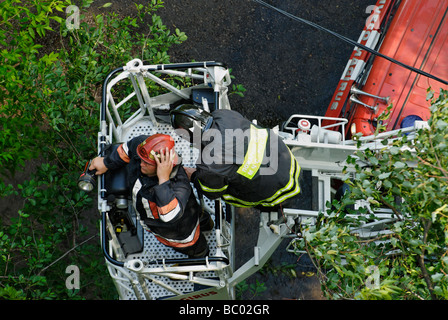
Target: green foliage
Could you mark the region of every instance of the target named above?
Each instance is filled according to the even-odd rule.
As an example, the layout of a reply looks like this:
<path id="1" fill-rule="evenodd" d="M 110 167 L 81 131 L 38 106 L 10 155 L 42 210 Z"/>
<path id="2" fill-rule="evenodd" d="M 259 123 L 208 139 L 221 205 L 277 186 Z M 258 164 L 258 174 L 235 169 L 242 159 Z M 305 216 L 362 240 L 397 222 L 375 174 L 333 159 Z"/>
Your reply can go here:
<path id="1" fill-rule="evenodd" d="M 252 300 L 263 293 L 263 292 L 267 290 L 266 284 L 256 279 L 255 283 L 248 284 L 245 280 L 236 285 L 236 299 L 241 300 Z M 245 296 L 248 295 L 247 297 Z"/>
<path id="2" fill-rule="evenodd" d="M 109 72 L 136 57 L 151 63 L 169 63 L 168 48 L 187 39 L 186 35 L 178 29 L 172 34 L 154 12 L 163 6 L 162 0 L 150 0 L 147 5 L 137 4 L 134 17 L 122 17 L 113 12 L 105 13 L 108 4 L 100 8 L 91 8 L 92 0 L 84 0 L 81 7 L 79 28 L 70 30 L 66 26 L 66 8 L 72 3 L 68 0 L 5 0 L 0 3 L 0 130 L 0 158 L 2 162 L 0 173 L 4 178 L 0 183 L 0 194 L 3 203 L 14 202 L 18 204 L 19 210 L 2 219 L 0 230 L 0 297 L 8 299 L 75 299 L 112 298 L 116 296 L 104 264 L 97 237 L 92 237 L 87 228 L 93 217 L 86 216 L 92 209 L 93 199 L 77 189 L 76 182 L 86 160 L 95 156 L 102 83 Z M 73 263 L 81 269 L 81 290 L 69 291 L 65 286 L 65 268 Z M 16 185 L 5 183 L 6 179 L 25 169 L 30 173 L 28 178 Z M 30 168 L 31 159 L 37 164 L 35 169 Z"/>
<path id="3" fill-rule="evenodd" d="M 232 91 L 229 95 L 236 94 L 241 97 L 244 97 L 244 93 L 246 90 L 242 84 L 236 84 L 238 85 L 233 84 L 232 87 Z"/>
<path id="4" fill-rule="evenodd" d="M 368 150 L 357 153 L 347 161 L 356 168 L 355 179 L 346 182 L 352 187 L 340 202 L 333 201 L 328 216 L 322 215 L 316 225 L 303 231 L 304 237 L 300 244 L 307 249 L 321 271 L 322 289 L 329 299 L 448 299 L 448 294 L 448 162 L 448 150 L 446 142 L 448 138 L 448 92 L 442 90 L 440 97 L 432 102 L 429 130 L 420 129 L 416 138 L 413 142 L 405 135 L 394 141 L 391 148 L 385 148 L 379 152 Z M 397 219 L 395 223 L 385 226 L 385 232 L 377 234 L 373 237 L 362 237 L 359 232 L 354 231 L 359 224 L 373 221 L 372 213 L 381 208 L 391 209 Z M 366 200 L 366 205 L 356 212 L 352 208 L 356 200 Z M 356 214 L 357 218 L 353 218 L 347 214 Z M 359 166 L 361 162 L 368 166 Z"/>

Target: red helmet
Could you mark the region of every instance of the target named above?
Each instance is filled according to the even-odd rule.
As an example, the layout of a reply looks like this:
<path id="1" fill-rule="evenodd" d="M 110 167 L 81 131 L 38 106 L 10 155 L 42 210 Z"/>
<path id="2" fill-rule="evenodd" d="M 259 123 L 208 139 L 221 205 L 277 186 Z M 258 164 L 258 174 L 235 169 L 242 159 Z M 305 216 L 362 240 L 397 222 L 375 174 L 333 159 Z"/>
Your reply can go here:
<path id="1" fill-rule="evenodd" d="M 167 147 L 169 151 L 174 148 L 175 145 L 174 140 L 171 136 L 163 134 L 154 134 L 149 137 L 142 142 L 137 148 L 137 153 L 140 158 L 145 162 L 149 164 L 156 165 L 156 162 L 152 151 L 154 151 L 156 157 L 161 151 L 165 151 Z M 178 156 L 175 152 L 175 158 L 173 163 L 176 164 L 178 163 Z"/>

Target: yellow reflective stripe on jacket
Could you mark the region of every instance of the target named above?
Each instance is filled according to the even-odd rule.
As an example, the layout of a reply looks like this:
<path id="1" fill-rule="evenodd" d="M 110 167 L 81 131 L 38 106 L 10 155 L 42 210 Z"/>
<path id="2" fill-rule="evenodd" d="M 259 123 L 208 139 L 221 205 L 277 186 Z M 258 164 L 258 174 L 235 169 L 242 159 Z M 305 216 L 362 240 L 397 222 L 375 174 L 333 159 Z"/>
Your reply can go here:
<path id="1" fill-rule="evenodd" d="M 297 170 L 294 178 L 296 182 L 296 185 L 293 191 L 282 196 L 278 198 L 270 204 L 268 205 L 273 205 L 271 206 L 277 205 L 294 196 L 300 193 L 301 190 L 300 187 L 299 181 L 298 181 L 301 169 L 299 165 L 297 163 Z"/>
<path id="2" fill-rule="evenodd" d="M 285 187 L 278 190 L 274 195 L 267 199 L 255 202 L 250 202 L 242 200 L 227 194 L 223 195 L 224 200 L 230 202 L 235 206 L 242 207 L 252 207 L 256 206 L 260 204 L 264 206 L 273 206 L 277 205 L 290 198 L 300 193 L 299 174 L 300 176 L 301 168 L 294 157 L 290 151 L 291 156 L 290 179 Z M 286 194 L 281 195 L 293 187 L 294 183 L 296 184 L 294 189 L 290 192 Z M 294 175 L 294 170 L 297 165 L 297 169 Z"/>
<path id="3" fill-rule="evenodd" d="M 227 202 L 232 205 L 236 207 L 254 207 L 258 205 L 260 203 L 258 202 L 249 202 L 238 199 L 229 195 L 224 195 L 223 197 L 225 202 Z"/>
<path id="4" fill-rule="evenodd" d="M 197 182 L 198 181 L 200 185 L 202 190 L 206 192 L 221 192 L 226 190 L 228 186 L 229 185 L 225 185 L 224 187 L 218 189 L 214 189 L 206 186 L 202 184 L 200 180 L 198 178 Z"/>
<path id="5" fill-rule="evenodd" d="M 248 148 L 245 155 L 244 161 L 237 171 L 237 173 L 249 179 L 252 179 L 258 171 L 261 165 L 264 155 L 267 141 L 268 137 L 268 133 L 267 129 L 259 129 L 252 125 L 251 124 L 250 133 L 250 139 Z"/>
<path id="6" fill-rule="evenodd" d="M 289 174 L 290 178 L 286 186 L 278 190 L 274 195 L 269 198 L 264 200 L 263 202 L 271 202 L 284 192 L 290 189 L 298 178 L 298 171 L 300 171 L 300 168 L 296 162 L 296 160 L 288 147 L 288 151 L 290 152 L 291 163 L 290 164 L 290 170 Z M 294 176 L 294 172 L 296 164 L 298 168 L 296 172 L 296 176 Z M 294 178 L 297 176 L 297 179 Z"/>

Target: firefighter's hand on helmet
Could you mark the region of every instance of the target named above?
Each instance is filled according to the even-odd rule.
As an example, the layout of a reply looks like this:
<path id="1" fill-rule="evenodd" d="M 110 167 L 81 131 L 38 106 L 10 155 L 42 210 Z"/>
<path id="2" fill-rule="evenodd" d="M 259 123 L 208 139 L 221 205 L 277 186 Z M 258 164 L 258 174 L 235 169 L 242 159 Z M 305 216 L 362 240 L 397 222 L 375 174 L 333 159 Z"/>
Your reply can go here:
<path id="1" fill-rule="evenodd" d="M 94 174 L 99 175 L 104 174 L 108 169 L 104 164 L 104 158 L 102 157 L 97 157 L 93 159 L 89 168 L 89 170 L 93 170 L 96 169 L 96 173 Z"/>
<path id="2" fill-rule="evenodd" d="M 175 153 L 174 148 L 170 150 L 166 148 L 165 152 L 160 151 L 162 152 L 159 153 L 160 157 L 154 157 L 157 164 L 157 174 L 159 182 L 159 184 L 161 184 L 169 180 L 171 172 L 172 172 L 174 159 L 175 157 Z"/>

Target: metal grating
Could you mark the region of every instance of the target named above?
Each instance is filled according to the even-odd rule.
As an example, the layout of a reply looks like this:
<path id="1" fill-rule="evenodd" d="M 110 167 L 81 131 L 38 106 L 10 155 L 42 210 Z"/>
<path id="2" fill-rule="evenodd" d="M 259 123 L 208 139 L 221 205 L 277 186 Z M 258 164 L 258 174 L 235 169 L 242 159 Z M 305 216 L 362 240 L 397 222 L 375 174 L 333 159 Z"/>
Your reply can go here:
<path id="1" fill-rule="evenodd" d="M 145 250 L 141 253 L 129 256 L 128 259 L 139 259 L 144 262 L 163 258 L 169 259 L 178 258 L 185 258 L 186 256 L 179 253 L 170 248 L 160 244 L 150 232 L 145 232 Z M 188 293 L 194 291 L 194 283 L 187 281 L 174 280 L 163 276 L 153 275 L 155 279 L 168 285 L 183 293 Z M 153 299 L 157 299 L 173 295 L 173 293 L 166 289 L 148 280 L 145 280 L 151 297 Z M 210 254 L 213 255 L 216 251 L 216 240 L 215 233 L 211 231 L 207 232 L 204 232 L 210 248 Z M 208 278 L 215 278 L 218 276 L 213 272 L 201 272 L 196 274 L 198 276 Z M 127 291 L 124 299 L 131 300 L 136 300 L 137 298 L 133 291 Z M 133 279 L 137 281 L 136 274 L 130 273 Z M 140 288 L 140 296 L 144 296 Z M 129 290 L 131 288 L 129 282 Z"/>
<path id="2" fill-rule="evenodd" d="M 199 154 L 198 149 L 192 147 L 190 142 L 183 139 L 178 135 L 176 134 L 174 129 L 168 124 L 159 123 L 159 127 L 154 127 L 152 123 L 149 118 L 143 118 L 130 128 L 123 131 L 121 142 L 128 141 L 133 138 L 142 135 L 150 135 L 158 133 L 166 134 L 172 136 L 175 142 L 175 149 L 178 154 L 182 157 L 182 162 L 184 166 L 194 167 Z"/>

